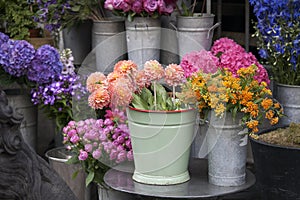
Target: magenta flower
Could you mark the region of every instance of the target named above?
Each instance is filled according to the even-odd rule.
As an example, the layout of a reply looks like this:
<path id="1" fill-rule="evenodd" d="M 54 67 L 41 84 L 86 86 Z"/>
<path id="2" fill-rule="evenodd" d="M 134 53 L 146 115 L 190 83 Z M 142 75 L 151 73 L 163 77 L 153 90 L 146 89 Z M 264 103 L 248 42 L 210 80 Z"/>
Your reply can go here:
<path id="1" fill-rule="evenodd" d="M 127 158 L 127 152 L 123 150 L 124 151 L 120 151 L 117 156 L 116 162 L 119 163 L 120 163 L 126 160 Z"/>
<path id="2" fill-rule="evenodd" d="M 78 159 L 82 161 L 86 160 L 88 157 L 88 153 L 86 151 L 82 150 L 80 150 L 80 155 L 79 153 Z"/>
<path id="3" fill-rule="evenodd" d="M 91 144 L 85 144 L 84 148 L 86 152 L 92 152 L 93 148 L 93 145 Z"/>
<path id="4" fill-rule="evenodd" d="M 80 139 L 78 135 L 73 135 L 70 139 L 70 141 L 71 143 L 76 144 Z"/>
<path id="5" fill-rule="evenodd" d="M 167 2 L 163 0 L 159 0 L 158 3 L 158 10 L 159 14 L 166 14 L 168 15 L 172 13 L 173 12 L 175 7 L 176 7 L 176 2 L 172 3 L 174 2 L 170 2 L 169 4 L 165 3 Z"/>
<path id="6" fill-rule="evenodd" d="M 157 10 L 158 8 L 158 1 L 156 0 L 144 0 L 143 3 L 143 4 L 145 11 L 151 14 Z"/>
<path id="7" fill-rule="evenodd" d="M 134 157 L 133 156 L 133 151 L 131 150 L 127 152 L 127 159 L 130 161 L 132 161 Z"/>
<path id="8" fill-rule="evenodd" d="M 137 0 L 135 1 L 134 1 L 132 5 L 131 10 L 136 13 L 139 14 L 143 11 L 143 1 L 141 0 Z"/>
<path id="9" fill-rule="evenodd" d="M 93 158 L 98 159 L 101 157 L 102 153 L 100 149 L 95 149 L 97 150 L 93 151 L 92 156 Z"/>

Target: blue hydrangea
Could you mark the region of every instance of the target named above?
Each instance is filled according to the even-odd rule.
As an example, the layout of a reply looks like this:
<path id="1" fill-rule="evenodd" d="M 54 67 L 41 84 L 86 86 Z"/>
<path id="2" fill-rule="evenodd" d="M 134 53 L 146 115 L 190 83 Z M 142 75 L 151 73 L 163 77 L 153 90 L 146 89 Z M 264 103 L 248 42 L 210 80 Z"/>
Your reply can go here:
<path id="1" fill-rule="evenodd" d="M 20 77 L 24 75 L 26 75 L 27 71 L 31 64 L 32 59 L 33 59 L 35 54 L 35 50 L 33 46 L 28 42 L 24 40 L 9 40 L 7 43 L 2 45 L 3 56 L 4 57 L 0 58 L 0 63 L 5 71 L 11 75 L 16 77 Z"/>
<path id="2" fill-rule="evenodd" d="M 32 64 L 28 71 L 27 75 L 29 80 L 36 82 L 40 84 L 48 83 L 50 82 L 60 75 L 62 70 L 63 65 L 60 60 L 60 55 L 58 51 L 53 47 L 49 45 L 44 45 L 37 49 L 37 50 L 31 64 Z"/>

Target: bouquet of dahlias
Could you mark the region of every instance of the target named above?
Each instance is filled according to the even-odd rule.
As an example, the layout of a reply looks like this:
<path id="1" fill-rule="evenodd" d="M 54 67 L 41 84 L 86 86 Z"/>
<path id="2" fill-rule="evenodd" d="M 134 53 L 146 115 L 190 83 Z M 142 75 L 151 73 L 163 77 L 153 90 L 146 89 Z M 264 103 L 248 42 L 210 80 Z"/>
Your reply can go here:
<path id="1" fill-rule="evenodd" d="M 80 163 L 88 175 L 86 179 L 86 185 L 89 185 L 92 181 L 100 184 L 104 184 L 103 177 L 106 171 L 117 164 L 127 161 L 133 161 L 133 156 L 128 126 L 126 125 L 127 119 L 124 112 L 116 110 L 106 110 L 106 113 L 102 119 L 88 119 L 76 122 L 71 120 L 63 130 L 64 142 L 69 150 L 74 153 L 74 154 L 67 163 Z"/>
<path id="2" fill-rule="evenodd" d="M 176 4 L 177 0 L 159 0 L 161 1 L 145 0 L 129 1 L 123 0 L 106 0 L 103 7 L 113 12 L 115 15 L 127 17 L 128 21 L 132 21 L 134 17 L 138 16 L 143 17 L 149 17 L 156 18 L 160 16 L 161 15 L 169 15 L 173 12 L 176 7 Z"/>
<path id="3" fill-rule="evenodd" d="M 175 93 L 176 86 L 178 86 L 185 82 L 184 71 L 178 64 L 170 64 L 164 69 L 160 63 L 154 60 L 148 61 L 145 64 L 144 69 L 140 70 L 137 70 L 137 65 L 131 61 L 124 60 L 117 63 L 114 68 L 114 71 L 106 76 L 99 72 L 96 72 L 90 75 L 87 80 L 87 88 L 90 93 L 89 100 L 89 104 L 93 109 L 97 110 L 105 108 L 113 108 L 123 109 L 127 106 L 130 105 L 136 108 L 147 110 L 174 110 L 181 109 L 182 104 L 176 98 L 176 91 Z M 172 87 L 170 89 L 166 86 Z M 169 89 L 170 93 L 167 93 Z"/>
<path id="4" fill-rule="evenodd" d="M 267 86 L 267 82 L 257 80 L 255 77 L 259 68 L 255 65 L 251 65 L 251 66 L 238 69 L 234 75 L 228 68 L 222 68 L 213 73 L 204 73 L 201 69 L 190 76 L 187 82 L 187 86 L 192 89 L 197 99 L 197 105 L 200 112 L 204 113 L 206 117 L 208 111 L 214 111 L 216 116 L 222 118 L 226 112 L 231 112 L 234 118 L 238 113 L 242 113 L 242 125 L 244 125 L 251 130 L 251 134 L 258 132 L 258 126 L 261 120 L 265 118 L 269 120 L 271 125 L 277 124 L 280 117 L 283 117 L 283 110 L 280 104 L 273 100 L 271 91 Z"/>
<path id="5" fill-rule="evenodd" d="M 293 85 L 300 85 L 300 41 L 300 1 L 296 0 L 284 0 L 280 1 L 272 0 L 267 1 L 259 0 L 249 0 L 250 4 L 254 7 L 254 13 L 257 18 L 254 28 L 256 29 L 255 35 L 258 39 L 259 56 L 265 61 L 267 65 L 271 65 L 273 79 L 279 83 Z"/>

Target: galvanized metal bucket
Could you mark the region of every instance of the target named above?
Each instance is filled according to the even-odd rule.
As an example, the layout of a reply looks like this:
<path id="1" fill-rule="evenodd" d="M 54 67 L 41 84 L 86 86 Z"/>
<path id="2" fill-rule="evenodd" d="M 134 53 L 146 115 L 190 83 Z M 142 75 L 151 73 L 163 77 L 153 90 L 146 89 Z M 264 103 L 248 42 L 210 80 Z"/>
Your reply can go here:
<path id="1" fill-rule="evenodd" d="M 123 18 L 109 18 L 108 20 L 100 21 L 94 21 L 92 29 L 92 47 L 95 52 L 96 58 L 96 69 L 102 73 L 107 74 L 113 71 L 114 64 L 119 60 L 123 60 L 127 58 L 127 49 L 125 29 L 125 23 Z"/>
<path id="2" fill-rule="evenodd" d="M 284 112 L 284 114 L 288 117 L 285 117 L 281 118 L 279 123 L 282 125 L 288 125 L 292 122 L 299 123 L 300 121 L 300 86 L 290 85 L 280 84 L 276 83 L 275 86 L 277 90 L 275 98 L 277 99 L 279 103 L 283 106 Z"/>
<path id="3" fill-rule="evenodd" d="M 248 137 L 240 123 L 241 117 L 239 114 L 234 120 L 231 113 L 227 112 L 223 118 L 216 117 L 214 112 L 211 112 L 210 117 L 208 130 L 207 134 L 208 148 L 208 171 L 209 183 L 220 186 L 237 186 L 241 185 L 245 183 L 246 169 L 247 147 Z"/>
<path id="4" fill-rule="evenodd" d="M 147 18 L 143 17 L 135 17 L 133 22 L 125 21 L 126 33 L 127 47 L 128 51 L 128 59 L 134 61 L 138 65 L 139 69 L 143 69 L 144 63 L 149 60 L 155 60 L 160 61 L 160 54 L 161 32 L 161 24 L 160 19 Z"/>
<path id="5" fill-rule="evenodd" d="M 33 105 L 31 101 L 30 93 L 28 90 L 24 89 L 17 87 L 19 88 L 14 88 L 6 89 L 4 90 L 7 96 L 8 101 L 11 106 L 18 112 L 19 112 L 24 115 L 22 116 L 24 117 L 20 127 L 20 131 L 24 140 L 26 144 L 30 146 L 32 149 L 37 150 L 37 106 Z"/>
<path id="6" fill-rule="evenodd" d="M 130 108 L 127 109 L 128 121 L 132 145 L 134 157 L 135 170 L 133 177 L 134 180 L 141 183 L 159 185 L 169 185 L 176 184 L 188 181 L 190 178 L 188 170 L 188 166 L 190 151 L 190 147 L 193 140 L 196 117 L 196 110 L 168 111 L 149 111 Z"/>
<path id="7" fill-rule="evenodd" d="M 208 14 L 204 13 L 200 16 L 196 16 L 198 15 L 188 17 L 182 16 L 177 16 L 177 26 L 178 48 L 179 57 L 183 57 L 187 53 L 194 51 L 198 51 L 204 49 L 209 50 L 212 44 L 212 41 L 214 29 L 220 26 L 220 22 L 213 25 L 214 21 L 214 14 Z"/>
<path id="8" fill-rule="evenodd" d="M 91 33 L 92 23 L 89 21 L 85 21 L 85 22 L 77 26 L 72 27 L 69 29 L 63 29 L 63 43 L 64 48 L 69 48 L 72 50 L 72 54 L 74 58 L 74 62 L 72 62 L 76 65 L 81 65 L 85 58 L 89 53 L 91 50 Z"/>
<path id="9" fill-rule="evenodd" d="M 66 164 L 67 160 L 71 157 L 71 153 L 67 151 L 65 147 L 57 147 L 46 152 L 46 154 L 45 154 L 49 161 L 50 166 L 58 173 L 67 184 L 73 192 L 78 199 L 79 200 L 91 200 L 91 191 L 90 187 L 86 187 L 85 185 L 85 181 L 86 175 L 79 164 Z M 79 170 L 79 171 L 75 179 L 73 178 L 72 178 L 74 173 L 77 171 Z"/>
<path id="10" fill-rule="evenodd" d="M 171 16 L 162 16 L 161 19 L 162 24 L 160 25 L 162 26 L 161 33 L 161 42 L 160 61 L 161 63 L 167 65 L 171 63 L 179 63 L 178 49 L 177 34 L 172 24 L 176 24 L 176 17 L 177 13 L 173 12 Z"/>

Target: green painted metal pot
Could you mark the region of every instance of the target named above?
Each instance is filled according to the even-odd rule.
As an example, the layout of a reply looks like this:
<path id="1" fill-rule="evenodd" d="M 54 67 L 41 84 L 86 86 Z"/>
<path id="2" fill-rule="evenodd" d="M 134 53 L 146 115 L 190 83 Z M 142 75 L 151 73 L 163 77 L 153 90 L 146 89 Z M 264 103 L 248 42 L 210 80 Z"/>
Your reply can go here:
<path id="1" fill-rule="evenodd" d="M 128 120 L 132 145 L 134 157 L 135 170 L 133 177 L 134 180 L 141 183 L 157 185 L 169 185 L 181 183 L 188 181 L 190 178 L 188 170 L 188 165 L 190 153 L 190 147 L 193 140 L 195 131 L 196 113 L 194 109 L 175 111 L 155 111 L 141 110 L 129 107 L 127 110 Z"/>

